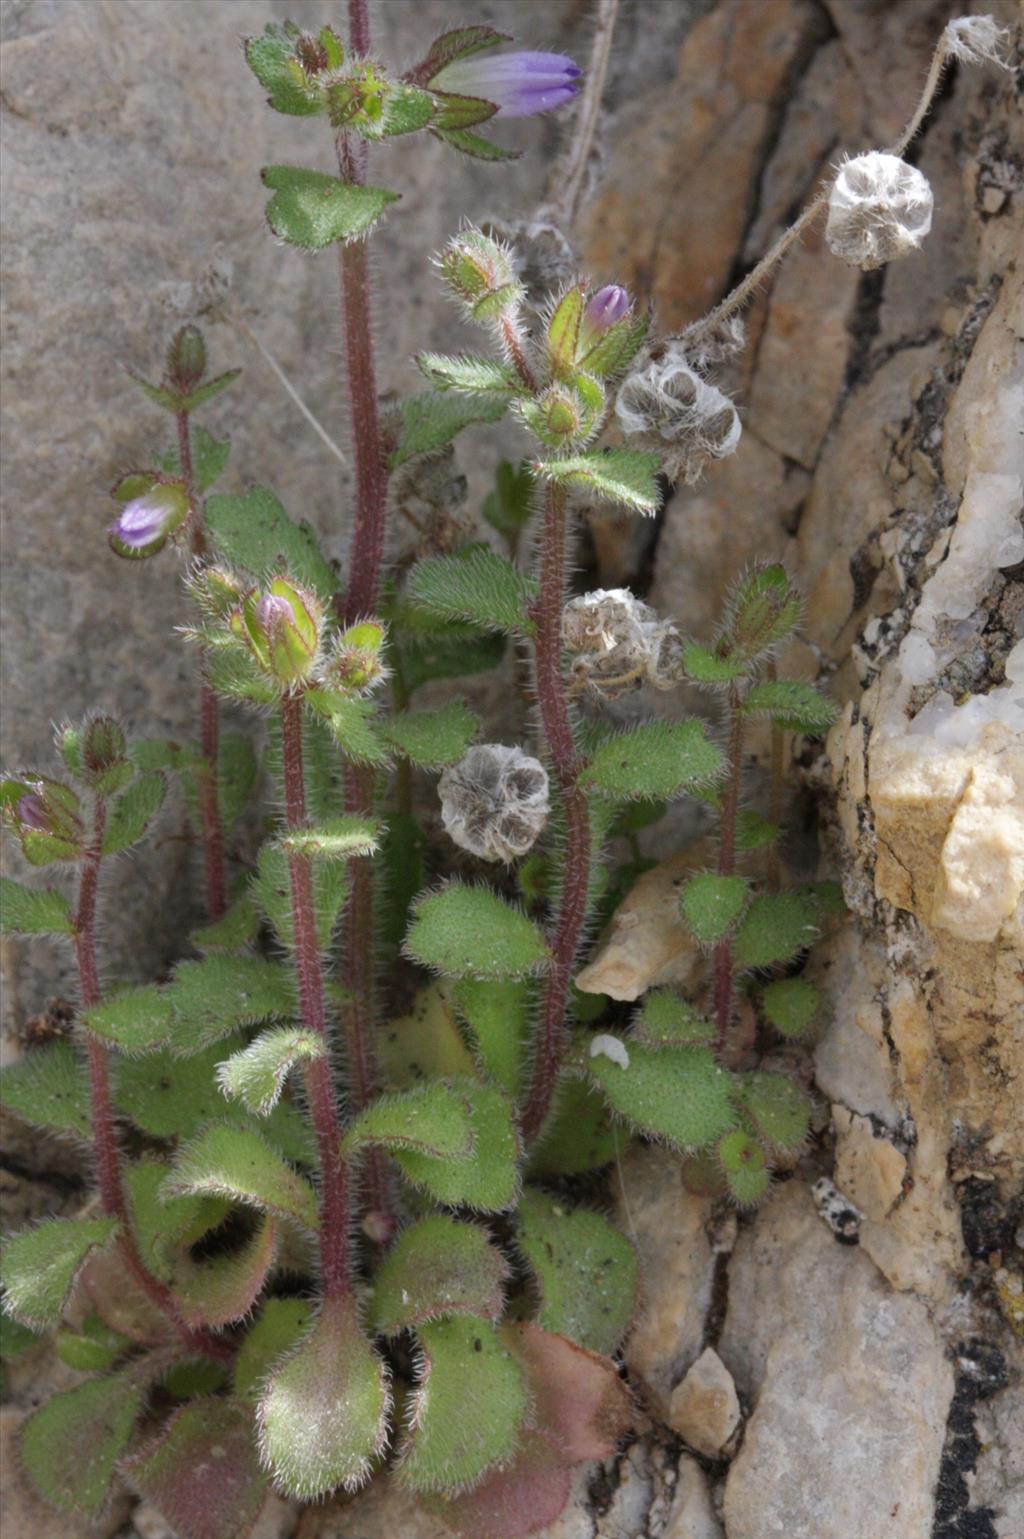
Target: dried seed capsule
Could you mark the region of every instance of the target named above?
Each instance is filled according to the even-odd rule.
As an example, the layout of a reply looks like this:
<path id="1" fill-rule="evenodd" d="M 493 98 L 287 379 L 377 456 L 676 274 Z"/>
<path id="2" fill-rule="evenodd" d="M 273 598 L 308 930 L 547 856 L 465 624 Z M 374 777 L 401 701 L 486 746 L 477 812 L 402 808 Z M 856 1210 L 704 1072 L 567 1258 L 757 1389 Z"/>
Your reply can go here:
<path id="1" fill-rule="evenodd" d="M 595 591 L 570 601 L 562 612 L 562 640 L 567 651 L 573 654 L 572 671 L 577 687 L 611 700 L 647 684 L 659 689 L 671 688 L 678 681 L 681 640 L 675 627 L 625 589 Z"/>
<path id="2" fill-rule="evenodd" d="M 830 193 L 826 237 L 830 251 L 851 265 L 870 271 L 917 249 L 931 228 L 933 197 L 929 183 L 922 173 L 896 156 L 873 151 L 848 160 L 840 168 Z"/>
<path id="3" fill-rule="evenodd" d="M 972 15 L 954 19 L 947 24 L 944 35 L 946 53 L 964 63 L 980 64 L 987 61 L 1006 69 L 1011 68 L 1006 56 L 1010 38 L 1010 29 L 1000 26 L 992 16 Z"/>
<path id="4" fill-rule="evenodd" d="M 623 432 L 645 447 L 657 448 L 664 454 L 664 469 L 673 478 L 695 483 L 708 459 L 726 458 L 736 450 L 742 431 L 739 416 L 729 397 L 702 376 L 688 358 L 681 342 L 672 340 L 658 348 L 656 355 L 643 355 L 621 384 L 616 401 L 616 414 Z"/>
<path id="5" fill-rule="evenodd" d="M 549 812 L 549 780 L 543 765 L 519 748 L 496 744 L 472 746 L 459 762 L 445 770 L 439 781 L 443 823 L 451 839 L 460 847 L 485 860 L 510 862 L 523 856 L 531 849 L 545 826 Z"/>

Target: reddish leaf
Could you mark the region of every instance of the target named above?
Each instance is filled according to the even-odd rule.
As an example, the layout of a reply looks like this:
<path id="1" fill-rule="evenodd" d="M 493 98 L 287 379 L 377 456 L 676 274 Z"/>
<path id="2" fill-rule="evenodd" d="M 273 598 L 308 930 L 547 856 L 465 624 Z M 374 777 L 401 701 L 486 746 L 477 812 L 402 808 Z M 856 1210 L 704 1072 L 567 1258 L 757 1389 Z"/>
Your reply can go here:
<path id="1" fill-rule="evenodd" d="M 550 1439 L 542 1433 L 531 1432 L 524 1435 L 520 1448 L 512 1464 L 503 1470 L 486 1478 L 470 1492 L 451 1499 L 430 1498 L 423 1503 L 464 1539 L 526 1539 L 553 1524 L 563 1511 L 570 1496 L 572 1471 Z"/>
<path id="2" fill-rule="evenodd" d="M 141 1343 L 151 1343 L 165 1338 L 170 1330 L 167 1321 L 128 1274 L 123 1253 L 118 1245 L 104 1252 L 98 1252 L 91 1256 L 79 1276 L 79 1285 L 93 1309 L 104 1323 L 122 1335 Z"/>
<path id="3" fill-rule="evenodd" d="M 537 1429 L 549 1437 L 562 1456 L 569 1464 L 610 1457 L 629 1428 L 632 1414 L 631 1397 L 610 1359 L 583 1348 L 566 1337 L 525 1322 L 506 1326 L 503 1334 L 524 1367 L 534 1402 L 533 1421 Z"/>
<path id="4" fill-rule="evenodd" d="M 154 1504 L 180 1539 L 243 1539 L 252 1529 L 265 1501 L 268 1480 L 259 1463 L 251 1411 L 237 1401 L 212 1399 L 193 1402 L 173 1414 L 155 1441 L 121 1463 L 124 1476 L 137 1493 Z"/>
<path id="5" fill-rule="evenodd" d="M 263 1219 L 251 1240 L 239 1251 L 202 1263 L 184 1257 L 175 1265 L 172 1286 L 188 1325 L 220 1326 L 232 1323 L 248 1315 L 261 1292 L 267 1275 L 276 1257 L 277 1231 L 273 1220 L 268 1216 Z"/>

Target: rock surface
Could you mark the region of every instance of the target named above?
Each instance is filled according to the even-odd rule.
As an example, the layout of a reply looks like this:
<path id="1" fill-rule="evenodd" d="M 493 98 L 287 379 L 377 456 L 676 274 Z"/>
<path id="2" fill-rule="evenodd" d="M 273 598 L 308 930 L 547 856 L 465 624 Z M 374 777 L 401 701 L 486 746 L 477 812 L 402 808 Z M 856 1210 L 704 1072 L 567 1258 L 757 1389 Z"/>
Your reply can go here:
<path id="1" fill-rule="evenodd" d="M 669 1408 L 669 1424 L 689 1446 L 710 1459 L 718 1458 L 727 1449 L 740 1423 L 741 1411 L 734 1382 L 731 1375 L 714 1349 L 707 1347 L 673 1391 Z"/>

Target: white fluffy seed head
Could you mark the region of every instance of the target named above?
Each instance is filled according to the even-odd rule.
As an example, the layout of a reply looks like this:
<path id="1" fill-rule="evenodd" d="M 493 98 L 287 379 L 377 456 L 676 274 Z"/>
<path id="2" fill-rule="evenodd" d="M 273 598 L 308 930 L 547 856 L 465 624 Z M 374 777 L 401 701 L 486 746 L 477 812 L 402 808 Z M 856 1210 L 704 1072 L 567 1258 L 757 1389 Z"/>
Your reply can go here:
<path id="1" fill-rule="evenodd" d="M 562 614 L 562 641 L 572 658 L 573 677 L 577 688 L 611 699 L 647 684 L 659 689 L 671 688 L 678 680 L 678 664 L 682 643 L 677 629 L 668 621 L 662 620 L 652 608 L 635 598 L 628 589 L 594 591 L 569 601 Z"/>
<path id="2" fill-rule="evenodd" d="M 972 15 L 954 19 L 947 24 L 944 34 L 946 53 L 964 63 L 978 64 L 989 62 L 1005 69 L 1010 69 L 1007 54 L 1010 36 L 1009 29 L 998 25 L 994 17 Z"/>
<path id="3" fill-rule="evenodd" d="M 932 226 L 933 195 L 925 175 L 896 156 L 874 151 L 847 160 L 839 169 L 829 196 L 826 240 L 831 251 L 851 265 L 870 271 L 916 250 Z"/>
<path id="4" fill-rule="evenodd" d="M 545 826 L 550 810 L 548 776 L 542 764 L 519 749 L 495 743 L 472 746 L 459 762 L 444 771 L 439 782 L 443 825 L 454 843 L 480 859 L 509 862 L 527 855 Z"/>
<path id="5" fill-rule="evenodd" d="M 731 400 L 696 369 L 679 340 L 671 340 L 658 348 L 657 356 L 642 355 L 620 386 L 615 410 L 622 432 L 645 447 L 655 447 L 663 453 L 665 471 L 673 479 L 684 479 L 691 484 L 698 479 L 707 460 L 724 458 L 735 452 L 742 432 L 739 416 Z"/>

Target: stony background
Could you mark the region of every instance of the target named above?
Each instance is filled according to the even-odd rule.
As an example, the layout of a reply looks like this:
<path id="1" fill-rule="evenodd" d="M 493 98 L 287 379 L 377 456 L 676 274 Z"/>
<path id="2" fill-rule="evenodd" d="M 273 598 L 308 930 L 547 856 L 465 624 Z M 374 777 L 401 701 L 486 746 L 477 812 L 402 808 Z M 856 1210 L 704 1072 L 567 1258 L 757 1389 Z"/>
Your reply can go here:
<path id="1" fill-rule="evenodd" d="M 937 195 L 934 231 L 920 258 L 867 277 L 836 265 L 812 233 L 754 305 L 739 391 L 746 429 L 739 451 L 695 490 L 675 493 L 658 524 L 593 519 L 586 558 L 604 583 L 630 581 L 694 631 L 708 625 L 732 573 L 752 554 L 786 557 L 808 593 L 806 639 L 792 660 L 827 677 L 844 710 L 823 754 L 802 756 L 793 822 L 816 830 L 826 867 L 842 875 L 852 919 L 814 958 L 831 1009 L 815 1053 L 819 1135 L 811 1152 L 757 1213 L 736 1223 L 680 1190 L 677 1161 L 661 1151 L 634 1149 L 620 1174 L 620 1219 L 639 1243 L 649 1292 L 625 1357 L 643 1409 L 639 1439 L 610 1467 L 588 1473 L 552 1539 L 1011 1539 L 1023 1532 L 1024 1022 L 1019 894 L 1024 883 L 1024 747 L 1012 724 L 1024 666 L 1008 659 L 1024 614 L 1022 502 L 1024 134 L 1012 76 L 960 71 L 951 77 L 916 151 Z M 333 265 L 276 248 L 263 229 L 259 164 L 300 154 L 301 127 L 263 112 L 235 40 L 275 16 L 323 19 L 327 4 L 263 0 L 8 0 L 3 19 L 5 170 L 5 762 L 30 763 L 47 753 L 49 719 L 115 700 L 140 731 L 186 731 L 192 686 L 171 629 L 181 616 L 164 564 L 116 564 L 103 542 L 104 486 L 151 443 L 154 420 L 117 365 L 156 370 L 163 336 L 228 277 L 227 308 L 250 321 L 326 423 L 340 435 Z M 673 325 L 699 315 L 762 250 L 841 148 L 885 141 L 898 130 L 950 5 L 930 0 L 625 0 L 602 133 L 605 163 L 577 234 L 585 259 L 600 277 L 628 280 Z M 499 174 L 416 143 L 380 153 L 404 198 L 378 245 L 380 338 L 393 353 L 383 383 L 402 387 L 414 347 L 442 344 L 452 320 L 421 283 L 420 252 L 433 249 L 461 216 L 522 215 L 542 196 L 554 126 L 508 128 L 532 152 Z M 212 333 L 216 365 L 244 363 L 248 380 L 217 411 L 233 440 L 233 478 L 269 482 L 343 554 L 345 480 L 244 340 L 225 325 Z M 108 938 L 110 966 L 137 975 L 172 956 L 188 919 L 191 856 L 171 815 L 160 846 L 122 869 Z M 441 1539 L 424 1519 L 374 1490 L 352 1504 L 313 1509 L 299 1521 L 300 1539 Z M 482 0 L 473 13 L 529 40 L 586 55 L 588 0 Z M 64 1156 L 36 1148 L 0 1176 L 9 1222 L 60 1204 Z M 383 0 L 376 8 L 381 48 L 409 59 L 454 13 L 436 0 Z M 43 944 L 6 957 L 6 1016 L 12 1027 L 66 983 Z M 811 1192 L 828 1175 L 860 1212 L 859 1246 L 838 1245 Z M 61 1518 L 17 1507 L 11 1531 L 46 1539 L 71 1532 Z M 153 1513 L 119 1508 L 103 1527 L 159 1539 Z M 37 1368 L 14 1382 L 5 1434 L 42 1390 Z M 289 1534 L 296 1518 L 281 1504 L 264 1519 L 265 1536 Z M 1012 0 L 981 6 L 1013 23 Z"/>

